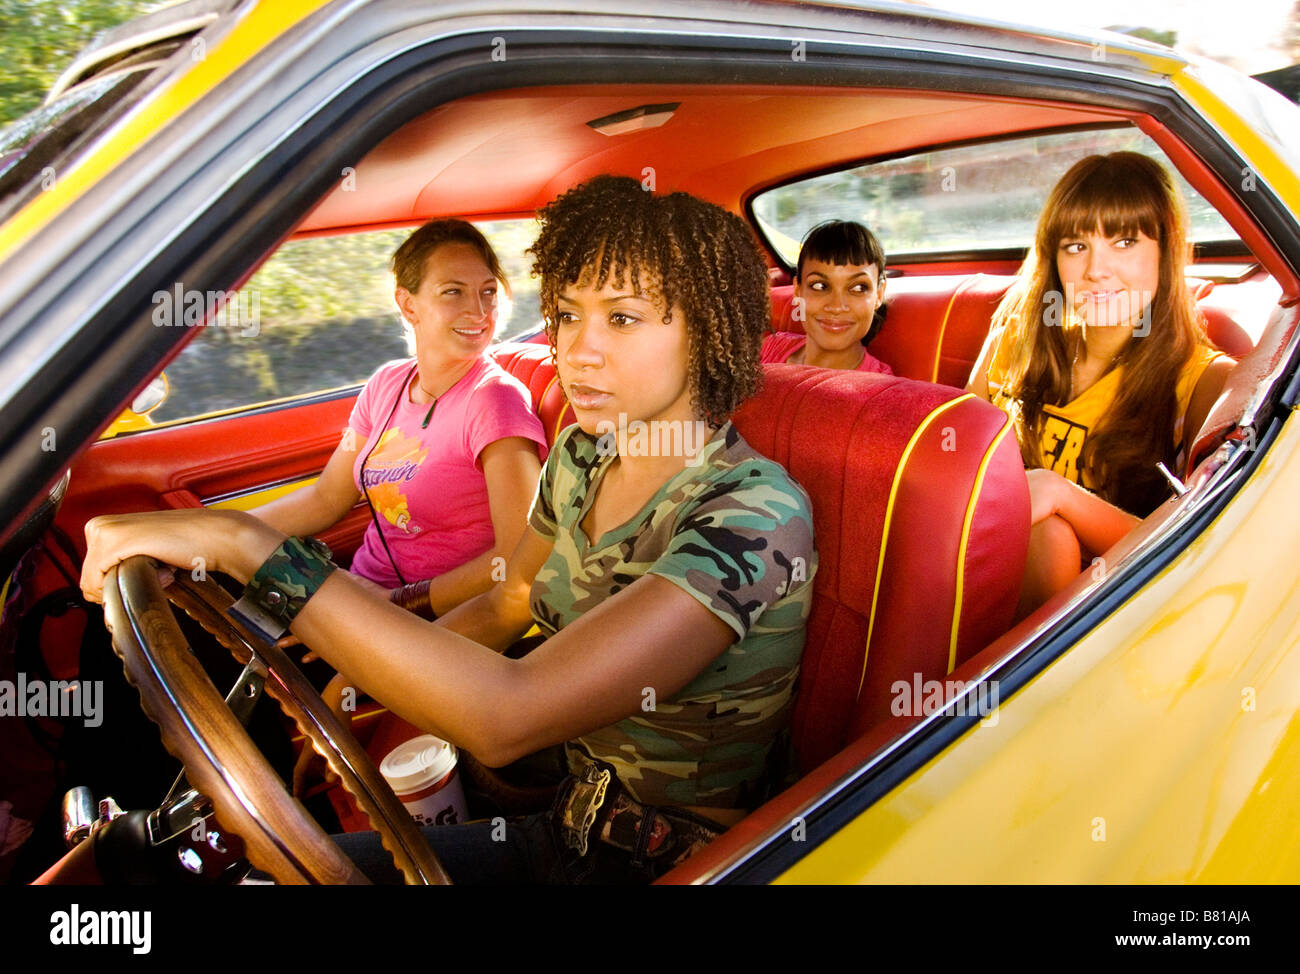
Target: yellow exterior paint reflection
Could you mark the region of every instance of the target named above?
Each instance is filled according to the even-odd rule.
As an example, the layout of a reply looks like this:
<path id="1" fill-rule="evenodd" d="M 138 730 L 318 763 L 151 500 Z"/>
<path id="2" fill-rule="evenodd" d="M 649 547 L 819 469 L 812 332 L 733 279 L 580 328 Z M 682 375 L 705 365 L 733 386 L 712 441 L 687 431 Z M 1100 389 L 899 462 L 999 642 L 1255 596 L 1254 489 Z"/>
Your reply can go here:
<path id="1" fill-rule="evenodd" d="M 313 476 L 290 482 L 284 483 L 206 504 L 205 506 L 211 509 L 247 511 L 278 499 L 315 482 L 319 477 Z"/>
<path id="2" fill-rule="evenodd" d="M 40 194 L 0 228 L 0 261 L 135 151 L 142 144 L 213 89 L 285 31 L 330 0 L 278 0 L 274 3 L 260 3 L 243 14 L 238 23 L 179 79 L 151 96 L 152 101 L 138 110 L 89 155 L 67 173 L 61 173 L 51 189 Z"/>
<path id="3" fill-rule="evenodd" d="M 1242 118 L 1189 69 L 1181 72 L 1172 79 L 1184 98 L 1200 110 L 1228 142 L 1237 147 L 1250 162 L 1250 168 L 1278 194 L 1291 213 L 1300 213 L 1300 181 L 1291 169 L 1272 149 L 1267 142 L 1259 137 Z"/>
<path id="4" fill-rule="evenodd" d="M 782 876 L 780 882 L 1268 883 L 1300 881 L 1300 577 L 1295 568 L 1300 539 L 1295 486 L 1300 480 L 1300 425 L 1291 419 L 1255 474 L 1220 516 L 1166 571 L 1002 706 L 997 724 L 973 730 Z"/>

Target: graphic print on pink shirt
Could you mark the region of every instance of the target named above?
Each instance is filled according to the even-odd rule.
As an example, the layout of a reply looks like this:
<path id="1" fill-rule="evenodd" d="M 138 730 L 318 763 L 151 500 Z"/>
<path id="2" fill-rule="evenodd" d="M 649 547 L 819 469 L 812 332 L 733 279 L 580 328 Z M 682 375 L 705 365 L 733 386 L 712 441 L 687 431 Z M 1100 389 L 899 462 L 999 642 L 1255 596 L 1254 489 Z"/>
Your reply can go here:
<path id="1" fill-rule="evenodd" d="M 348 423 L 362 444 L 353 468 L 354 483 L 368 494 L 383 534 L 382 542 L 372 521 L 352 561 L 350 571 L 388 587 L 400 584 L 393 560 L 407 581 L 432 578 L 461 565 L 492 547 L 494 535 L 486 480 L 478 459 L 491 442 L 507 437 L 528 438 L 545 450 L 545 436 L 525 387 L 493 361 L 481 359 L 439 399 L 431 416 L 428 403 L 411 403 L 409 390 L 414 362 L 410 359 L 381 366 L 362 391 Z"/>
<path id="2" fill-rule="evenodd" d="M 390 428 L 382 435 L 371 454 L 362 475 L 362 482 L 378 515 L 396 528 L 407 534 L 415 534 L 421 530 L 420 525 L 411 523 L 411 506 L 404 489 L 416 475 L 428 454 L 428 450 L 406 436 L 400 429 Z"/>

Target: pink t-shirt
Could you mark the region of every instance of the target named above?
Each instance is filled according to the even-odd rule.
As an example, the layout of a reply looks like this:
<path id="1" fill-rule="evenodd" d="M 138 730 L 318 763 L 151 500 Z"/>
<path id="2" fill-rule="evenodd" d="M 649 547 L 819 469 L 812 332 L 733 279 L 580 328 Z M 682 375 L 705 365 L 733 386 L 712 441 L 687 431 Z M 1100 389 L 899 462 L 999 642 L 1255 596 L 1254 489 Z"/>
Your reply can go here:
<path id="1" fill-rule="evenodd" d="M 534 411 L 526 387 L 486 356 L 437 401 L 428 429 L 420 429 L 430 405 L 411 403 L 408 390 L 414 359 L 384 364 L 364 385 L 348 423 L 362 445 L 353 471 L 358 490 L 367 490 L 392 556 L 408 582 L 435 577 L 490 549 L 494 542 L 486 480 L 478 461 L 481 451 L 492 442 L 505 437 L 523 437 L 538 442 L 543 461 L 547 450 L 543 426 Z M 351 564 L 352 572 L 389 587 L 400 583 L 372 521 Z M 361 467 L 365 461 L 364 488 Z"/>
<path id="2" fill-rule="evenodd" d="M 762 362 L 778 364 L 787 362 L 790 356 L 805 346 L 807 340 L 806 335 L 792 332 L 776 332 L 766 335 L 762 343 L 760 357 Z M 865 350 L 863 360 L 856 370 L 866 372 L 894 375 L 892 368 Z"/>

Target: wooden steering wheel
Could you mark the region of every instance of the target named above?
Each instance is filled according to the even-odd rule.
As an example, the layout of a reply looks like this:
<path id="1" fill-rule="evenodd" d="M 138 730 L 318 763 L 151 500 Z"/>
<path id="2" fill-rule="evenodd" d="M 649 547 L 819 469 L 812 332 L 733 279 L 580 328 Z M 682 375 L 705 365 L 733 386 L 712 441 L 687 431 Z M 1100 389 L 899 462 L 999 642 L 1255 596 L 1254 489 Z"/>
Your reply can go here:
<path id="1" fill-rule="evenodd" d="M 225 613 L 234 599 L 212 580 L 194 581 L 187 570 L 177 570 L 165 594 L 158 576 L 158 562 L 136 555 L 108 572 L 104 588 L 105 620 L 128 680 L 140 693 L 144 712 L 159 725 L 165 748 L 182 762 L 190 785 L 209 799 L 219 826 L 244 839 L 248 860 L 283 884 L 364 884 L 369 882 L 287 790 L 193 655 L 167 600 L 180 607 L 244 663 L 249 697 L 255 697 L 263 686 L 323 756 L 368 817 L 409 884 L 448 884 L 448 877 L 411 818 L 349 730 L 342 725 L 286 654 L 258 638 Z"/>

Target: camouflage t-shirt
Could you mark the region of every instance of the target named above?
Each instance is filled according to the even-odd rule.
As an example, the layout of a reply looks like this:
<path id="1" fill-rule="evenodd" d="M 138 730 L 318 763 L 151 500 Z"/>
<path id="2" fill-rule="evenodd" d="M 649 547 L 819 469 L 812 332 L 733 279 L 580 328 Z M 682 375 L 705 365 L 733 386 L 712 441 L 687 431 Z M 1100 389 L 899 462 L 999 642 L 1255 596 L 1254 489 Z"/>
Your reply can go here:
<path id="1" fill-rule="evenodd" d="M 762 801 L 768 759 L 775 745 L 785 749 L 816 566 L 809 499 L 780 465 L 758 455 L 728 422 L 710 439 L 692 465 L 666 482 L 637 515 L 590 544 L 580 525 L 604 473 L 616 454 L 601 455 L 595 438 L 574 425 L 561 434 L 546 463 L 529 516 L 530 527 L 555 545 L 530 589 L 532 615 L 548 637 L 647 573 L 658 575 L 680 587 L 731 627 L 739 638 L 678 693 L 605 728 L 587 734 L 566 745 L 571 770 L 579 770 L 581 752 L 612 765 L 632 796 L 643 803 L 745 808 Z"/>

